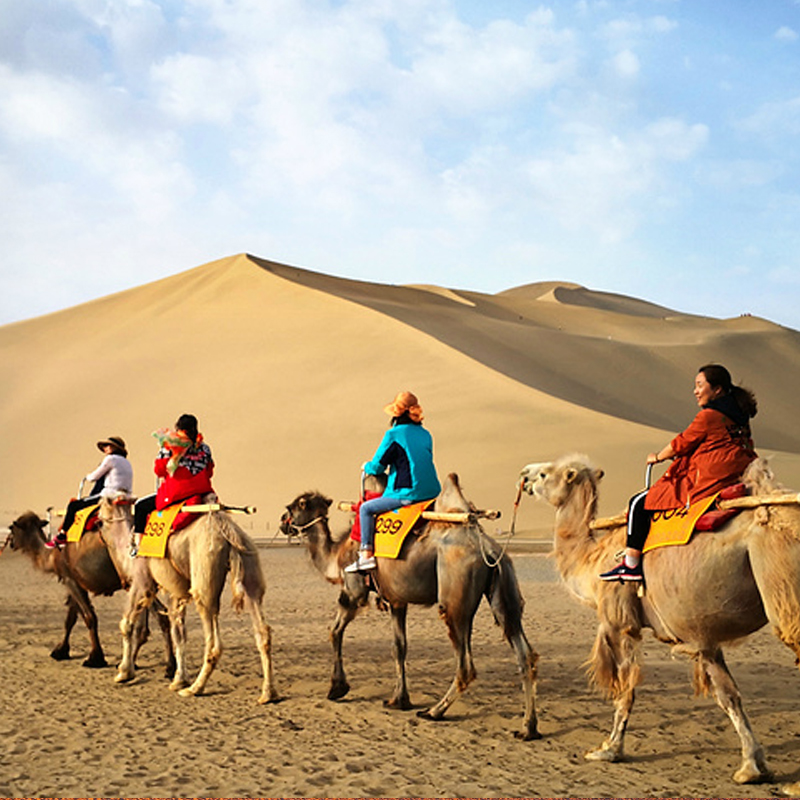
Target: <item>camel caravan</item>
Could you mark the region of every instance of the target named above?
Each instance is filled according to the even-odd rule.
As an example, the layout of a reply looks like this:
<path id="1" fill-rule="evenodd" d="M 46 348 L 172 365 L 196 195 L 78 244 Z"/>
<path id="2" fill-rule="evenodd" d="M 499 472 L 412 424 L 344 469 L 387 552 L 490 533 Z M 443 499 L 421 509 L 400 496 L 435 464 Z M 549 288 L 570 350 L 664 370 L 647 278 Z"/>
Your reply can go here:
<path id="1" fill-rule="evenodd" d="M 553 555 L 561 581 L 571 595 L 597 612 L 597 635 L 588 661 L 591 680 L 613 702 L 613 720 L 607 737 L 584 757 L 597 762 L 623 761 L 625 735 L 641 674 L 640 647 L 644 630 L 693 660 L 695 692 L 710 693 L 731 721 L 741 743 L 741 762 L 732 779 L 739 784 L 767 781 L 772 776 L 723 655 L 723 647 L 769 625 L 800 661 L 800 496 L 783 488 L 753 448 L 748 421 L 757 412 L 753 395 L 733 385 L 725 368 L 709 364 L 698 371 L 694 391 L 700 410 L 689 427 L 648 459 L 648 487 L 633 496 L 625 512 L 609 520 L 596 517 L 602 473 L 584 454 L 528 464 L 518 473 L 513 515 L 526 492 L 554 508 Z M 67 507 L 59 535 L 46 538 L 47 521 L 28 511 L 11 524 L 7 544 L 28 556 L 40 571 L 56 575 L 68 591 L 64 639 L 50 654 L 58 660 L 70 657 L 69 635 L 79 615 L 89 630 L 92 649 L 83 666 L 106 667 L 90 596 L 128 591 L 121 623 L 122 653 L 114 681 L 128 684 L 136 675 L 136 655 L 148 638 L 153 611 L 164 636 L 166 673 L 172 689 L 184 698 L 202 694 L 221 656 L 220 599 L 229 574 L 234 608 L 250 612 L 262 673 L 259 704 L 280 700 L 273 676 L 272 634 L 263 612 L 266 584 L 258 548 L 232 517 L 255 509 L 222 505 L 212 488 L 213 460 L 192 415 L 182 415 L 174 427 L 156 432 L 160 447 L 154 468 L 159 481 L 156 493 L 134 499 L 124 443 L 116 436 L 98 443 L 106 458 L 87 478 L 102 479 L 87 498 L 78 497 Z M 327 697 L 335 702 L 350 692 L 343 659 L 344 634 L 350 623 L 371 601 L 391 615 L 396 682 L 386 707 L 399 710 L 413 709 L 406 676 L 408 605 L 436 607 L 454 649 L 455 674 L 440 699 L 417 714 L 438 721 L 476 678 L 471 639 L 475 615 L 483 598 L 514 656 L 522 690 L 522 721 L 514 736 L 525 741 L 539 739 L 536 690 L 538 658 L 523 628 L 524 600 L 508 550 L 484 531 L 480 520 L 498 518 L 500 511 L 482 510 L 465 498 L 456 473 L 439 482 L 432 458 L 432 437 L 422 425 L 422 410 L 414 394 L 403 391 L 384 409 L 392 420 L 372 458 L 362 466 L 361 497 L 335 506 L 349 514 L 349 528 L 335 536 L 329 523 L 334 500 L 316 491 L 301 492 L 288 504 L 279 524 L 284 535 L 303 541 L 312 565 L 338 592 L 330 635 L 333 667 Z M 185 610 L 193 600 L 202 623 L 205 644 L 202 665 L 194 680 L 187 672 Z M 651 486 L 649 478 L 653 464 L 670 461 L 669 469 Z M 792 795 L 800 786 L 783 787 Z"/>

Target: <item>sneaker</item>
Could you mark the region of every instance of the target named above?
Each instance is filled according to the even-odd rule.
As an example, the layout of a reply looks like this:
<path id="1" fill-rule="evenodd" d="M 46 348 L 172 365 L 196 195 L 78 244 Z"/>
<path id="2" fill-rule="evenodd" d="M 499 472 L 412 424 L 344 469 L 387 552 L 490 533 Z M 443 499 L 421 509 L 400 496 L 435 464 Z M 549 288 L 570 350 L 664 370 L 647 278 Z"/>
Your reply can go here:
<path id="1" fill-rule="evenodd" d="M 372 556 L 368 558 L 359 557 L 357 561 L 345 567 L 344 571 L 348 573 L 354 573 L 376 569 L 377 565 L 376 558 Z"/>
<path id="2" fill-rule="evenodd" d="M 606 581 L 612 581 L 616 580 L 623 581 L 643 581 L 643 576 L 641 562 L 634 567 L 629 567 L 624 561 L 613 569 L 600 575 L 600 579 Z"/>
<path id="3" fill-rule="evenodd" d="M 63 547 L 67 542 L 66 534 L 62 531 L 59 531 L 53 538 L 45 542 L 45 547 L 49 549 L 54 549 L 58 547 Z"/>

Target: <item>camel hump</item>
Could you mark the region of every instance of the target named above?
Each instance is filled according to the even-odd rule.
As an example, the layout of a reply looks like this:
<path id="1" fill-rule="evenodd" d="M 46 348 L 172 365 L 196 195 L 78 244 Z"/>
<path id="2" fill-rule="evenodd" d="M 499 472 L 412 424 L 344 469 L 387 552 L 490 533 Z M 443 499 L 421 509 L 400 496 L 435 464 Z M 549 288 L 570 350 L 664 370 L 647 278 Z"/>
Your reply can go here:
<path id="1" fill-rule="evenodd" d="M 438 512 L 468 512 L 472 510 L 472 506 L 465 498 L 462 491 L 459 478 L 456 473 L 449 473 L 443 482 L 441 491 L 436 500 L 434 510 Z"/>

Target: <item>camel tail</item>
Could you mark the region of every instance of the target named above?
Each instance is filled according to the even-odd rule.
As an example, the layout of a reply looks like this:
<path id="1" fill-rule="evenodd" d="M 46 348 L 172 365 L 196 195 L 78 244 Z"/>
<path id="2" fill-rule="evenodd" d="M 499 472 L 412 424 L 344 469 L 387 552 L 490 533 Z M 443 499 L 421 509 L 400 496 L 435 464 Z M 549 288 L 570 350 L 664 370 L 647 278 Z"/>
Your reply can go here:
<path id="1" fill-rule="evenodd" d="M 244 607 L 247 597 L 260 605 L 266 586 L 256 546 L 250 537 L 227 515 L 215 512 L 220 533 L 230 545 L 229 560 L 231 579 L 232 605 L 236 611 L 241 611 Z"/>
<path id="2" fill-rule="evenodd" d="M 493 569 L 486 595 L 496 622 L 502 628 L 504 637 L 509 643 L 513 643 L 520 635 L 524 635 L 522 631 L 522 616 L 524 608 L 524 600 L 519 588 L 515 570 L 512 562 L 507 556 L 503 556 Z"/>

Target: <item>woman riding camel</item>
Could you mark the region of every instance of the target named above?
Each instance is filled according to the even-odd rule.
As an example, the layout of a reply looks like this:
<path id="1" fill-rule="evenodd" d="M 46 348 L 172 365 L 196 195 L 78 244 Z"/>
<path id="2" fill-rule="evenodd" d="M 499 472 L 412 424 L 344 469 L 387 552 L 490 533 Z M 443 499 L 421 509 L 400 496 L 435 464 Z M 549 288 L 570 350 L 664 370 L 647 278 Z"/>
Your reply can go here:
<path id="1" fill-rule="evenodd" d="M 107 439 L 97 442 L 97 448 L 106 455 L 97 468 L 85 476 L 85 480 L 95 484 L 87 497 L 73 499 L 68 503 L 62 525 L 55 537 L 46 543 L 47 547 L 52 548 L 66 544 L 66 533 L 74 522 L 76 513 L 80 510 L 96 503 L 104 496 L 112 498 L 121 493 L 131 495 L 133 480 L 133 469 L 127 458 L 128 454 L 124 440 L 120 437 L 111 436 Z"/>
<path id="2" fill-rule="evenodd" d="M 358 560 L 344 569 L 347 573 L 376 569 L 374 551 L 375 517 L 379 514 L 421 501 L 434 498 L 440 493 L 441 487 L 433 461 L 433 441 L 431 435 L 422 425 L 423 413 L 416 396 L 411 392 L 403 391 L 383 410 L 392 417 L 390 425 L 372 459 L 363 465 L 364 474 L 379 476 L 389 471 L 387 488 L 382 496 L 362 502 L 359 509 L 360 534 L 361 538 Z"/>
<path id="3" fill-rule="evenodd" d="M 631 498 L 629 505 L 625 556 L 623 562 L 613 569 L 600 575 L 601 580 L 642 581 L 641 556 L 654 511 L 678 509 L 714 494 L 723 488 L 738 482 L 749 463 L 756 458 L 749 423 L 757 412 L 756 398 L 749 390 L 733 385 L 730 373 L 722 365 L 710 364 L 700 368 L 695 380 L 694 395 L 700 410 L 688 428 L 657 453 L 647 455 L 647 464 L 653 464 L 669 459 L 674 459 L 670 467 L 654 485 Z"/>
<path id="4" fill-rule="evenodd" d="M 199 432 L 197 418 L 190 414 L 183 414 L 178 418 L 173 431 L 162 429 L 152 434 L 159 440 L 160 448 L 154 464 L 154 471 L 158 480 L 157 492 L 139 499 L 134 506 L 134 533 L 143 534 L 148 516 L 153 510 L 160 510 L 194 496 L 214 493 L 211 483 L 214 467 L 211 451 Z"/>

